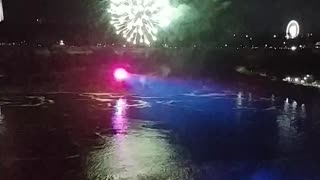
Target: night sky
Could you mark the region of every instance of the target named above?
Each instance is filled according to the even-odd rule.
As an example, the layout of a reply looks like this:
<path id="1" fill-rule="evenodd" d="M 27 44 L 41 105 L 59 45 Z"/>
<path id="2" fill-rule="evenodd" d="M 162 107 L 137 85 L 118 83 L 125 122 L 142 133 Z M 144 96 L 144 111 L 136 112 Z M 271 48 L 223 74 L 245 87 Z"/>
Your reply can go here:
<path id="1" fill-rule="evenodd" d="M 249 33 L 266 33 L 283 32 L 288 22 L 293 19 L 298 20 L 302 26 L 302 32 L 320 32 L 320 0 L 233 0 L 229 1 L 223 0 L 206 0 L 214 6 L 227 2 L 231 5 L 217 13 L 217 15 L 210 19 L 211 26 L 218 30 L 214 32 L 222 32 L 227 30 L 231 33 L 235 28 L 238 32 Z M 37 18 L 45 19 L 46 21 L 57 25 L 64 24 L 68 24 L 89 25 L 96 24 L 101 21 L 102 14 L 96 13 L 105 10 L 106 3 L 100 3 L 104 0 L 3 0 L 5 17 L 6 23 L 23 24 L 34 23 Z M 202 1 L 196 0 L 176 0 L 176 4 L 186 3 L 189 6 L 201 6 Z M 208 7 L 201 15 L 204 17 L 212 11 L 216 11 L 213 7 L 211 11 Z"/>
<path id="2" fill-rule="evenodd" d="M 89 3 L 85 2 L 91 0 L 31 0 L 6 0 L 3 2 L 6 19 L 6 21 L 17 23 L 29 23 L 38 18 L 45 18 L 51 21 L 54 21 L 58 23 L 65 23 L 71 21 L 81 21 L 81 19 L 85 18 L 87 11 L 91 10 L 85 6 Z"/>

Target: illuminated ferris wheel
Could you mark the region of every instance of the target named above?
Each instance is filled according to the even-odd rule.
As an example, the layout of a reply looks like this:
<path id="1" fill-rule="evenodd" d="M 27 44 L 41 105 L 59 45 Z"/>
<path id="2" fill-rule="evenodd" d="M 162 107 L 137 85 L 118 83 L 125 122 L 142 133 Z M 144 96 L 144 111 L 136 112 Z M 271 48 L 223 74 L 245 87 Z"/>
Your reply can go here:
<path id="1" fill-rule="evenodd" d="M 292 22 L 291 20 L 287 26 L 286 33 L 286 38 L 289 39 L 294 39 L 298 37 L 300 33 L 300 27 L 298 22 L 294 20 L 292 20 Z"/>

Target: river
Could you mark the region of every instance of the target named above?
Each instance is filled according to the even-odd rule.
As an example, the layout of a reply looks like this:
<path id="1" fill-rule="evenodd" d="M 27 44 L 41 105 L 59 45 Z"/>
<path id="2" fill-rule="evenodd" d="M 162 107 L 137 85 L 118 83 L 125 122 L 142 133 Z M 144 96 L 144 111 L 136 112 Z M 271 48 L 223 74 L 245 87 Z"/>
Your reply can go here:
<path id="1" fill-rule="evenodd" d="M 320 147 L 320 105 L 316 103 L 304 103 L 288 97 L 276 95 L 272 93 L 250 90 L 212 83 L 205 86 L 191 85 L 184 81 L 166 83 L 164 79 L 161 83 L 140 89 L 124 92 L 61 92 L 5 93 L 0 94 L 0 179 L 21 180 L 27 179 L 38 180 L 67 180 L 145 179 L 245 179 L 261 180 L 268 179 L 317 179 L 320 175 L 319 153 Z"/>

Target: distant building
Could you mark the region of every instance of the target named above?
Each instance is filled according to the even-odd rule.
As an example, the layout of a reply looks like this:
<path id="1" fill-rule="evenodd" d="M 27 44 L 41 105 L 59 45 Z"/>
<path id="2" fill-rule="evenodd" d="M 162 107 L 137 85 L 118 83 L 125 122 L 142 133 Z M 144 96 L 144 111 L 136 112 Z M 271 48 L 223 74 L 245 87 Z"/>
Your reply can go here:
<path id="1" fill-rule="evenodd" d="M 0 22 L 4 20 L 4 16 L 3 9 L 2 0 L 0 0 Z"/>

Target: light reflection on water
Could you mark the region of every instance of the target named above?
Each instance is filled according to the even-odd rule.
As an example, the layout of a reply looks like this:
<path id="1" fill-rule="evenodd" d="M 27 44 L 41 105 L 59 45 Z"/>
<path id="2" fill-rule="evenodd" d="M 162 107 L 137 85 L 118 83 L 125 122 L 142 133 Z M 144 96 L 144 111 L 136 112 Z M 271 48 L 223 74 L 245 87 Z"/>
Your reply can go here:
<path id="1" fill-rule="evenodd" d="M 112 119 L 113 128 L 117 131 L 117 134 L 122 134 L 127 132 L 128 124 L 128 120 L 126 116 L 127 104 L 127 100 L 125 99 L 118 99 L 114 108 L 114 115 Z"/>
<path id="2" fill-rule="evenodd" d="M 309 142 L 312 148 L 319 146 L 318 139 L 314 132 L 320 130 L 319 115 L 319 106 L 315 104 L 307 104 L 269 94 L 264 97 L 243 90 L 225 93 L 209 92 L 190 92 L 171 97 L 116 95 L 110 93 L 98 94 L 94 93 L 70 96 L 68 100 L 65 96 L 57 94 L 50 96 L 56 103 L 61 102 L 64 106 L 66 102 L 74 103 L 70 111 L 66 111 L 58 105 L 48 102 L 46 108 L 35 106 L 5 106 L 5 112 L 0 108 L 0 135 L 1 139 L 1 122 L 8 122 L 8 137 L 3 135 L 4 141 L 0 141 L 0 145 L 6 148 L 11 136 L 16 138 L 12 145 L 23 152 L 36 152 L 28 157 L 28 159 L 37 160 L 41 158 L 48 159 L 46 154 L 39 158 L 37 151 L 46 149 L 42 147 L 34 151 L 33 146 L 22 145 L 18 144 L 21 137 L 29 139 L 26 144 L 38 144 L 37 135 L 31 136 L 29 132 L 39 132 L 52 140 L 49 144 L 54 142 L 61 146 L 61 133 L 67 138 L 72 137 L 72 143 L 65 141 L 66 146 L 59 147 L 55 152 L 61 153 L 65 157 L 64 152 L 70 150 L 74 156 L 73 149 L 69 149 L 69 144 L 79 144 L 80 158 L 82 163 L 78 164 L 88 180 L 106 179 L 192 179 L 193 175 L 197 179 L 211 179 L 215 177 L 219 179 L 233 178 L 239 174 L 248 177 L 260 172 L 256 165 L 273 164 L 273 160 L 286 167 L 286 164 L 280 160 L 288 158 L 302 157 L 311 151 L 304 145 Z M 31 105 L 44 101 L 35 97 L 33 102 L 21 102 L 19 97 L 14 104 Z M 46 121 L 42 118 L 56 113 L 58 108 L 65 115 L 63 120 L 60 115 Z M 94 144 L 86 144 L 81 146 L 81 142 L 88 139 Z M 19 131 L 10 130 L 10 127 L 19 127 Z M 13 154 L 11 158 L 17 159 L 18 155 Z M 247 159 L 255 163 L 248 165 Z M 45 140 L 41 140 L 44 145 L 49 143 Z M 80 116 L 75 116 L 79 110 L 81 110 Z M 305 129 L 308 122 L 310 122 L 309 129 Z M 70 123 L 67 131 L 64 125 Z M 77 122 L 75 117 L 82 119 Z M 2 156 L 4 161 L 8 156 Z M 52 159 L 56 157 L 49 154 Z M 77 131 L 79 136 L 73 131 Z"/>
<path id="3" fill-rule="evenodd" d="M 279 149 L 283 152 L 293 152 L 301 148 L 301 144 L 304 133 L 303 131 L 299 131 L 299 127 L 301 130 L 301 127 L 297 125 L 299 123 L 306 120 L 307 117 L 306 112 L 306 108 L 304 104 L 298 105 L 299 104 L 295 101 L 291 101 L 287 98 L 284 102 L 283 108 L 280 112 L 277 117 L 277 120 L 279 132 L 279 142 L 278 144 L 280 148 Z"/>
<path id="4" fill-rule="evenodd" d="M 2 112 L 2 108 L 0 105 L 0 135 L 4 133 L 5 129 L 4 124 L 4 118 L 5 118 L 3 113 Z"/>
<path id="5" fill-rule="evenodd" d="M 2 107 L 0 105 L 0 124 L 2 124 L 3 119 L 4 121 L 4 116 L 2 112 Z"/>
<path id="6" fill-rule="evenodd" d="M 156 123 L 154 121 L 130 119 L 128 111 L 135 106 L 127 102 L 136 102 L 125 99 L 118 99 L 115 103 L 112 121 L 113 128 L 117 133 L 112 136 L 105 136 L 105 145 L 102 149 L 95 150 L 90 153 L 88 164 L 88 175 L 89 179 L 95 179 L 98 177 L 112 177 L 116 179 L 135 179 L 144 178 L 148 179 L 153 178 L 164 179 L 171 178 L 186 179 L 190 178 L 190 174 L 187 169 L 192 168 L 190 164 L 185 167 L 187 160 L 177 153 L 177 145 L 169 144 L 169 137 L 173 132 L 159 128 L 149 128 Z M 234 117 L 240 120 L 236 125 L 230 122 L 230 127 L 235 126 L 246 129 L 246 126 L 251 126 L 246 119 L 251 114 L 259 114 L 259 117 L 265 115 L 260 113 L 267 113 L 270 117 L 274 116 L 278 129 L 276 134 L 270 134 L 270 136 L 278 136 L 279 140 L 274 142 L 279 152 L 288 153 L 294 152 L 301 149 L 301 140 L 299 137 L 304 133 L 298 130 L 297 121 L 304 120 L 307 118 L 305 105 L 299 105 L 296 101 L 288 99 L 284 100 L 282 105 L 278 102 L 276 97 L 272 95 L 268 98 L 256 97 L 251 93 L 238 92 L 236 95 L 225 95 L 225 101 L 234 101 L 233 107 L 235 108 Z M 191 108 L 199 108 L 187 103 L 203 105 L 197 101 L 204 101 L 199 99 L 181 101 L 168 99 L 168 103 L 174 101 L 176 106 L 186 106 Z M 215 94 L 211 93 L 207 95 L 201 94 L 191 96 L 191 97 L 198 96 L 207 100 L 212 97 L 212 107 L 215 107 Z M 208 168 L 213 170 L 217 167 L 206 165 L 203 167 L 201 166 L 194 168 L 201 171 L 202 168 Z M 249 144 L 262 143 L 256 137 L 249 137 L 255 142 L 249 142 Z M 218 138 L 214 136 L 222 136 L 211 131 L 212 139 L 219 142 Z M 220 126 L 228 132 L 231 129 L 221 126 L 218 121 L 211 126 Z M 167 101 L 161 101 L 161 105 L 174 108 L 174 106 L 168 106 Z M 260 134 L 267 137 L 262 137 L 262 141 L 270 141 L 266 134 Z M 271 122 L 274 120 L 265 118 L 260 123 Z M 235 136 L 244 136 L 251 135 L 250 131 Z M 189 119 L 184 119 L 180 125 L 185 126 Z M 206 112 L 213 111 L 216 109 L 205 107 Z M 162 119 L 165 123 L 169 123 L 174 119 Z M 148 103 L 152 104 L 159 101 L 150 99 Z M 203 137 L 192 137 L 192 141 L 199 141 L 195 138 L 204 138 Z M 237 147 L 236 142 L 233 142 L 229 145 Z M 233 113 L 228 109 L 224 109 L 226 113 Z M 216 146 L 218 153 L 224 145 L 222 147 Z M 199 150 L 204 147 L 207 145 L 201 144 Z M 203 177 L 212 177 L 215 176 L 211 174 Z M 255 122 L 259 126 L 259 119 Z M 238 137 L 231 137 L 236 140 Z M 219 175 L 224 174 L 219 171 Z M 157 118 L 161 119 L 161 115 Z M 204 176 L 197 174 L 200 177 Z M 201 123 L 208 123 L 206 121 Z M 209 129 L 214 127 L 207 127 Z M 272 127 L 265 127 L 269 129 Z M 242 156 L 240 152 L 239 156 Z"/>
<path id="7" fill-rule="evenodd" d="M 243 104 L 243 93 L 241 92 L 239 92 L 237 96 L 237 108 L 241 108 Z"/>
<path id="8" fill-rule="evenodd" d="M 173 176 L 181 176 L 178 171 L 178 166 L 174 159 L 177 156 L 173 147 L 169 144 L 167 134 L 169 133 L 164 130 L 145 127 L 149 125 L 154 125 L 154 122 L 152 122 L 130 119 L 127 116 L 128 105 L 126 99 L 117 99 L 114 108 L 114 112 L 112 120 L 113 127 L 116 131 L 115 136 L 105 136 L 105 145 L 103 148 L 92 151 L 88 159 L 88 178 L 93 180 L 101 177 L 105 178 L 107 177 L 117 179 L 135 179 L 142 178 L 149 179 L 154 177 L 159 178 L 166 179 Z"/>

